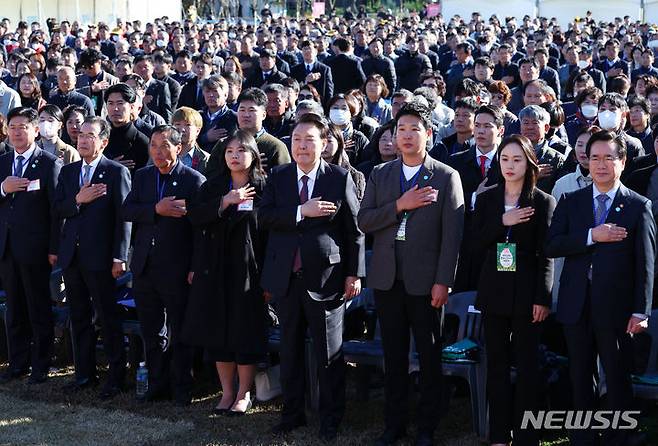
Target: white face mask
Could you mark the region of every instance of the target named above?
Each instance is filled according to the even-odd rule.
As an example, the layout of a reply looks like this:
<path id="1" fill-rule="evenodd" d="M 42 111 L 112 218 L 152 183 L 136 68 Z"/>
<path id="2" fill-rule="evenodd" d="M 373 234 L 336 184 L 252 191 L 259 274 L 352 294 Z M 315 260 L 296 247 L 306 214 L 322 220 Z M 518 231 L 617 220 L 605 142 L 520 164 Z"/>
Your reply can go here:
<path id="1" fill-rule="evenodd" d="M 351 119 L 351 115 L 349 111 L 350 110 L 330 109 L 329 117 L 332 123 L 336 125 L 341 126 L 346 125 Z"/>
<path id="2" fill-rule="evenodd" d="M 581 69 L 585 69 L 589 66 L 589 62 L 584 60 L 579 60 L 577 64 L 578 68 Z"/>
<path id="3" fill-rule="evenodd" d="M 58 135 L 58 130 L 56 122 L 45 121 L 39 123 L 39 131 L 41 136 L 49 140 L 53 138 Z"/>
<path id="4" fill-rule="evenodd" d="M 584 117 L 588 119 L 594 119 L 597 115 L 598 111 L 598 107 L 595 105 L 589 104 L 585 104 L 581 106 L 581 111 Z"/>
<path id="5" fill-rule="evenodd" d="M 612 130 L 616 130 L 619 125 L 620 121 L 620 117 L 616 112 L 605 110 L 598 113 L 598 119 L 599 125 L 602 129 L 611 131 Z"/>

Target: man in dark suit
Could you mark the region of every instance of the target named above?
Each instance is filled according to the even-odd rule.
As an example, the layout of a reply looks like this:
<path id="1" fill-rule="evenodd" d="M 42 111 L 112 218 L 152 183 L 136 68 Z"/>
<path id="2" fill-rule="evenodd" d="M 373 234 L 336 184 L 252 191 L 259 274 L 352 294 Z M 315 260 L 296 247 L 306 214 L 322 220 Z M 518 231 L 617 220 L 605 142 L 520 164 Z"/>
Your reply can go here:
<path id="1" fill-rule="evenodd" d="M 262 288 L 276 298 L 281 330 L 281 379 L 283 391 L 283 405 L 281 422 L 272 429 L 276 433 L 286 433 L 306 424 L 304 409 L 305 380 L 304 375 L 304 340 L 308 329 L 312 337 L 319 376 L 321 425 L 319 435 L 321 439 L 328 441 L 334 440 L 345 409 L 345 366 L 342 353 L 343 318 L 346 301 L 359 294 L 361 286 L 360 279 L 364 274 L 364 238 L 357 226 L 356 217 L 359 205 L 354 182 L 346 170 L 323 161 L 320 154 L 327 143 L 328 124 L 318 115 L 307 114 L 299 119 L 292 133 L 292 152 L 295 162 L 272 169 L 261 200 L 259 216 L 264 228 L 269 230 L 269 239 L 261 281 Z"/>
<path id="2" fill-rule="evenodd" d="M 368 47 L 370 55 L 362 61 L 362 68 L 366 77 L 370 76 L 372 74 L 379 74 L 383 77 L 391 95 L 396 91 L 397 79 L 397 75 L 394 63 L 391 59 L 383 55 L 383 41 L 379 38 L 375 38 L 370 42 Z"/>
<path id="3" fill-rule="evenodd" d="M 427 446 L 432 444 L 434 431 L 438 423 L 441 398 L 441 307 L 447 303 L 449 287 L 453 287 L 463 228 L 464 200 L 458 172 L 428 156 L 426 150 L 427 140 L 431 138 L 431 110 L 424 105 L 413 101 L 402 106 L 395 119 L 395 135 L 401 158 L 375 167 L 370 176 L 358 218 L 359 227 L 374 236 L 374 248 L 368 275 L 368 286 L 375 289 L 375 303 L 382 332 L 386 375 L 385 382 L 386 401 L 385 414 L 386 431 L 375 443 L 382 446 L 392 445 L 405 435 L 408 413 L 408 379 L 409 334 L 412 329 L 420 364 L 420 398 L 417 415 L 417 431 L 416 445 Z"/>
<path id="4" fill-rule="evenodd" d="M 604 73 L 604 74 L 607 79 L 624 74 L 626 75 L 628 79 L 631 79 L 631 71 L 629 63 L 619 58 L 620 42 L 616 39 L 609 39 L 604 45 L 606 58 L 599 63 L 597 68 Z"/>
<path id="5" fill-rule="evenodd" d="M 0 377 L 0 384 L 24 376 L 32 366 L 30 383 L 43 383 L 47 378 L 52 352 L 54 335 L 49 283 L 51 268 L 57 260 L 59 230 L 61 226 L 53 211 L 57 180 L 62 163 L 56 157 L 36 146 L 35 141 L 38 131 L 38 114 L 33 108 L 17 107 L 8 113 L 8 141 L 15 149 L 0 156 L 0 276 L 7 298 L 6 326 L 9 357 L 9 367 Z"/>
<path id="6" fill-rule="evenodd" d="M 64 220 L 64 226 L 60 238 L 58 264 L 63 270 L 73 332 L 75 379 L 64 387 L 67 392 L 74 392 L 92 386 L 97 382 L 96 359 L 96 339 L 94 315 L 101 326 L 105 352 L 109 365 L 108 379 L 100 394 L 101 398 L 107 399 L 116 396 L 124 386 L 126 357 L 124 349 L 120 310 L 116 303 L 114 280 L 126 271 L 131 224 L 123 221 L 120 209 L 130 189 L 130 173 L 126 167 L 105 157 L 102 153 L 108 143 L 111 125 L 104 119 L 97 117 L 87 117 L 81 128 L 77 148 L 83 160 L 65 166 L 61 171 L 57 185 L 55 207 L 58 217 Z"/>
<path id="7" fill-rule="evenodd" d="M 475 146 L 465 151 L 454 154 L 449 158 L 447 164 L 459 172 L 466 206 L 464 228 L 464 235 L 460 255 L 460 260 L 454 287 L 455 291 L 477 290 L 478 280 L 482 257 L 475 252 L 471 231 L 471 227 L 476 193 L 499 183 L 501 179 L 496 153 L 504 132 L 504 116 L 496 107 L 484 106 L 478 109 L 475 114 L 475 128 L 474 132 Z"/>
<path id="8" fill-rule="evenodd" d="M 313 85 L 320 95 L 322 102 L 325 106 L 334 94 L 334 86 L 332 73 L 330 68 L 326 65 L 317 61 L 317 48 L 316 43 L 306 40 L 301 43 L 301 48 L 304 61 L 300 64 L 298 64 L 291 68 L 291 77 L 295 78 L 300 84 L 305 83 Z"/>
<path id="9" fill-rule="evenodd" d="M 173 112 L 177 109 L 182 87 L 180 83 L 176 79 L 171 76 L 174 72 L 170 69 L 173 63 L 173 58 L 167 53 L 162 52 L 162 54 L 157 54 L 153 57 L 154 69 L 154 78 L 165 83 L 166 83 L 169 88 L 171 99 L 171 106 Z"/>
<path id="10" fill-rule="evenodd" d="M 203 96 L 202 85 L 203 80 L 209 78 L 212 72 L 213 64 L 212 58 L 209 54 L 205 53 L 204 54 L 195 56 L 192 58 L 193 66 L 193 70 L 196 75 L 194 79 L 188 81 L 182 89 L 179 99 L 178 107 L 186 106 L 200 111 L 205 105 Z"/>
<path id="11" fill-rule="evenodd" d="M 255 69 L 254 74 L 246 80 L 244 87 L 245 88 L 255 87 L 262 88 L 264 84 L 279 83 L 288 76 L 279 71 L 276 66 L 276 54 L 273 50 L 265 49 L 261 51 L 259 59 L 259 67 Z"/>
<path id="12" fill-rule="evenodd" d="M 564 257 L 565 261 L 560 280 L 557 308 L 557 320 L 563 324 L 569 355 L 574 410 L 596 409 L 596 399 L 592 384 L 597 354 L 601 362 L 607 385 L 606 410 L 629 410 L 633 392 L 630 378 L 632 359 L 631 335 L 642 332 L 646 328 L 651 310 L 655 255 L 655 224 L 649 200 L 627 189 L 620 181 L 626 158 L 626 145 L 622 138 L 612 132 L 603 131 L 593 134 L 587 144 L 586 150 L 590 160 L 590 172 L 593 179 L 593 185 L 568 194 L 558 202 L 547 237 L 546 254 L 550 257 Z M 629 445 L 628 431 L 619 430 L 604 432 L 603 444 Z M 597 431 L 573 431 L 571 445 L 597 444 Z"/>
<path id="13" fill-rule="evenodd" d="M 163 117 L 168 124 L 173 113 L 171 98 L 171 94 L 168 86 L 165 82 L 157 80 L 153 76 L 154 71 L 153 58 L 149 55 L 143 55 L 135 58 L 134 63 L 134 72 L 142 77 L 145 82 L 146 95 L 142 101 L 150 108 L 149 109 Z"/>
<path id="14" fill-rule="evenodd" d="M 103 116 L 104 97 L 104 93 L 110 86 L 119 82 L 118 78 L 102 70 L 101 62 L 103 59 L 103 55 L 98 50 L 92 49 L 82 51 L 79 57 L 79 65 L 85 73 L 77 77 L 76 88 L 77 91 L 87 96 L 91 99 L 94 106 L 96 116 Z"/>
<path id="15" fill-rule="evenodd" d="M 351 43 L 347 38 L 340 37 L 334 40 L 333 47 L 337 55 L 325 61 L 331 69 L 334 86 L 334 94 L 345 93 L 352 89 L 361 89 L 366 79 L 365 75 L 361 66 L 361 61 L 349 53 L 352 47 Z"/>
<path id="16" fill-rule="evenodd" d="M 180 335 L 186 304 L 188 285 L 190 278 L 193 238 L 193 227 L 185 217 L 187 204 L 194 198 L 206 177 L 177 161 L 181 148 L 181 134 L 173 127 L 168 125 L 155 128 L 150 142 L 149 151 L 153 164 L 137 171 L 134 176 L 132 189 L 123 205 L 123 217 L 135 225 L 134 250 L 131 263 L 131 270 L 134 276 L 134 290 L 139 317 L 146 346 L 146 358 L 149 371 L 149 389 L 143 400 L 152 401 L 167 397 L 172 389 L 176 405 L 183 406 L 190 404 L 192 379 L 191 374 L 192 349 L 181 342 Z"/>

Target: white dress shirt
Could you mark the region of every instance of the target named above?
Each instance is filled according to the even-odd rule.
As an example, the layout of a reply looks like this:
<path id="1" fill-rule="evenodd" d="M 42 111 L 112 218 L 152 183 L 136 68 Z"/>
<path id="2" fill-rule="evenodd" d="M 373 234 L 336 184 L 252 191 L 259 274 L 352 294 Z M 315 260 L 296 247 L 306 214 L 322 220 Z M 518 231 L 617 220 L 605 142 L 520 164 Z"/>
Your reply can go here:
<path id="1" fill-rule="evenodd" d="M 298 193 L 300 193 L 302 189 L 303 185 L 302 178 L 305 174 L 308 178 L 307 182 L 308 196 L 309 201 L 312 196 L 314 187 L 320 163 L 319 161 L 314 168 L 308 173 L 304 173 L 297 164 L 296 168 L 297 172 L 297 179 Z M 301 211 L 301 204 L 297 208 L 296 219 L 296 223 L 299 223 L 303 218 Z"/>
<path id="2" fill-rule="evenodd" d="M 481 156 L 486 156 L 485 165 L 486 173 L 490 168 L 492 163 L 495 156 L 498 150 L 495 148 L 487 153 L 483 153 L 480 149 L 476 147 L 476 157 L 475 161 L 479 168 L 481 166 L 480 159 Z M 474 210 L 477 197 L 476 192 L 473 192 L 471 198 L 471 210 Z"/>

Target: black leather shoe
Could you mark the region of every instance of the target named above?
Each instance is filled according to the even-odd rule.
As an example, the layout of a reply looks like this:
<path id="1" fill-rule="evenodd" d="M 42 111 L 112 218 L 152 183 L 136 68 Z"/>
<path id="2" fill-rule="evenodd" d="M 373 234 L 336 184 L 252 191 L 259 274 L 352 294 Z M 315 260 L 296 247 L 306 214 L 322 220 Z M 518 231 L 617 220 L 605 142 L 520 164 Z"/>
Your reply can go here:
<path id="1" fill-rule="evenodd" d="M 26 370 L 16 370 L 6 369 L 0 376 L 0 384 L 6 384 L 14 380 L 20 379 L 27 375 L 28 371 Z"/>
<path id="2" fill-rule="evenodd" d="M 28 384 L 32 385 L 45 383 L 46 382 L 48 378 L 48 373 L 34 372 L 32 373 L 31 373 L 28 379 Z"/>
<path id="3" fill-rule="evenodd" d="M 272 434 L 277 435 L 283 435 L 287 434 L 300 427 L 306 426 L 306 421 L 296 421 L 292 422 L 288 421 L 282 421 L 271 429 Z"/>
<path id="4" fill-rule="evenodd" d="M 336 441 L 337 436 L 338 432 L 338 427 L 332 424 L 328 424 L 326 425 L 322 425 L 319 431 L 318 437 L 321 440 L 328 443 L 332 443 Z"/>
<path id="5" fill-rule="evenodd" d="M 106 383 L 103 387 L 99 394 L 99 398 L 102 400 L 108 400 L 112 399 L 117 396 L 122 392 L 122 388 L 116 384 L 110 383 Z"/>
<path id="6" fill-rule="evenodd" d="M 394 445 L 398 440 L 403 439 L 406 435 L 405 429 L 386 429 L 382 435 L 375 441 L 374 446 L 387 446 Z"/>
<path id="7" fill-rule="evenodd" d="M 86 379 L 79 379 L 73 380 L 69 382 L 62 387 L 62 391 L 67 394 L 76 393 L 94 387 L 98 384 L 98 378 L 88 378 Z"/>
<path id="8" fill-rule="evenodd" d="M 423 432 L 419 432 L 416 437 L 415 442 L 415 446 L 433 446 L 433 436 L 432 434 Z"/>

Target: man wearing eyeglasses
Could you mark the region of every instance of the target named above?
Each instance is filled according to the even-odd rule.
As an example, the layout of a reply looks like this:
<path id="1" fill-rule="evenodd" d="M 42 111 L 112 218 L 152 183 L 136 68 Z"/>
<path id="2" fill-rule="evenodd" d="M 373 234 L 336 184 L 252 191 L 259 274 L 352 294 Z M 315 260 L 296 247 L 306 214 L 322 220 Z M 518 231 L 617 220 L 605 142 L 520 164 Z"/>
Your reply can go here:
<path id="1" fill-rule="evenodd" d="M 38 384 L 46 381 L 52 357 L 54 335 L 49 283 L 51 270 L 57 260 L 60 222 L 52 212 L 58 175 L 62 164 L 57 157 L 39 148 L 35 143 L 38 132 L 38 114 L 33 108 L 17 107 L 8 113 L 8 139 L 14 150 L 0 156 L 0 276 L 7 298 L 6 326 L 9 356 L 9 367 L 0 376 L 0 383 L 6 383 L 26 375 L 31 367 L 30 384 Z"/>
<path id="2" fill-rule="evenodd" d="M 546 255 L 551 258 L 564 257 L 565 261 L 560 280 L 557 308 L 557 320 L 563 324 L 569 356 L 569 365 L 573 391 L 573 410 L 587 410 L 596 408 L 596 395 L 592 386 L 597 354 L 600 359 L 607 386 L 606 410 L 627 410 L 631 408 L 633 392 L 631 382 L 632 347 L 631 338 L 647 328 L 652 306 L 655 252 L 655 224 L 650 201 L 625 187 L 620 180 L 627 158 L 626 145 L 622 137 L 611 131 L 601 131 L 592 135 L 586 147 L 593 184 L 564 196 L 555 210 L 547 238 Z M 627 430 L 604 431 L 601 444 L 639 444 Z M 597 437 L 600 431 L 580 430 L 571 432 L 571 445 L 598 444 Z"/>

